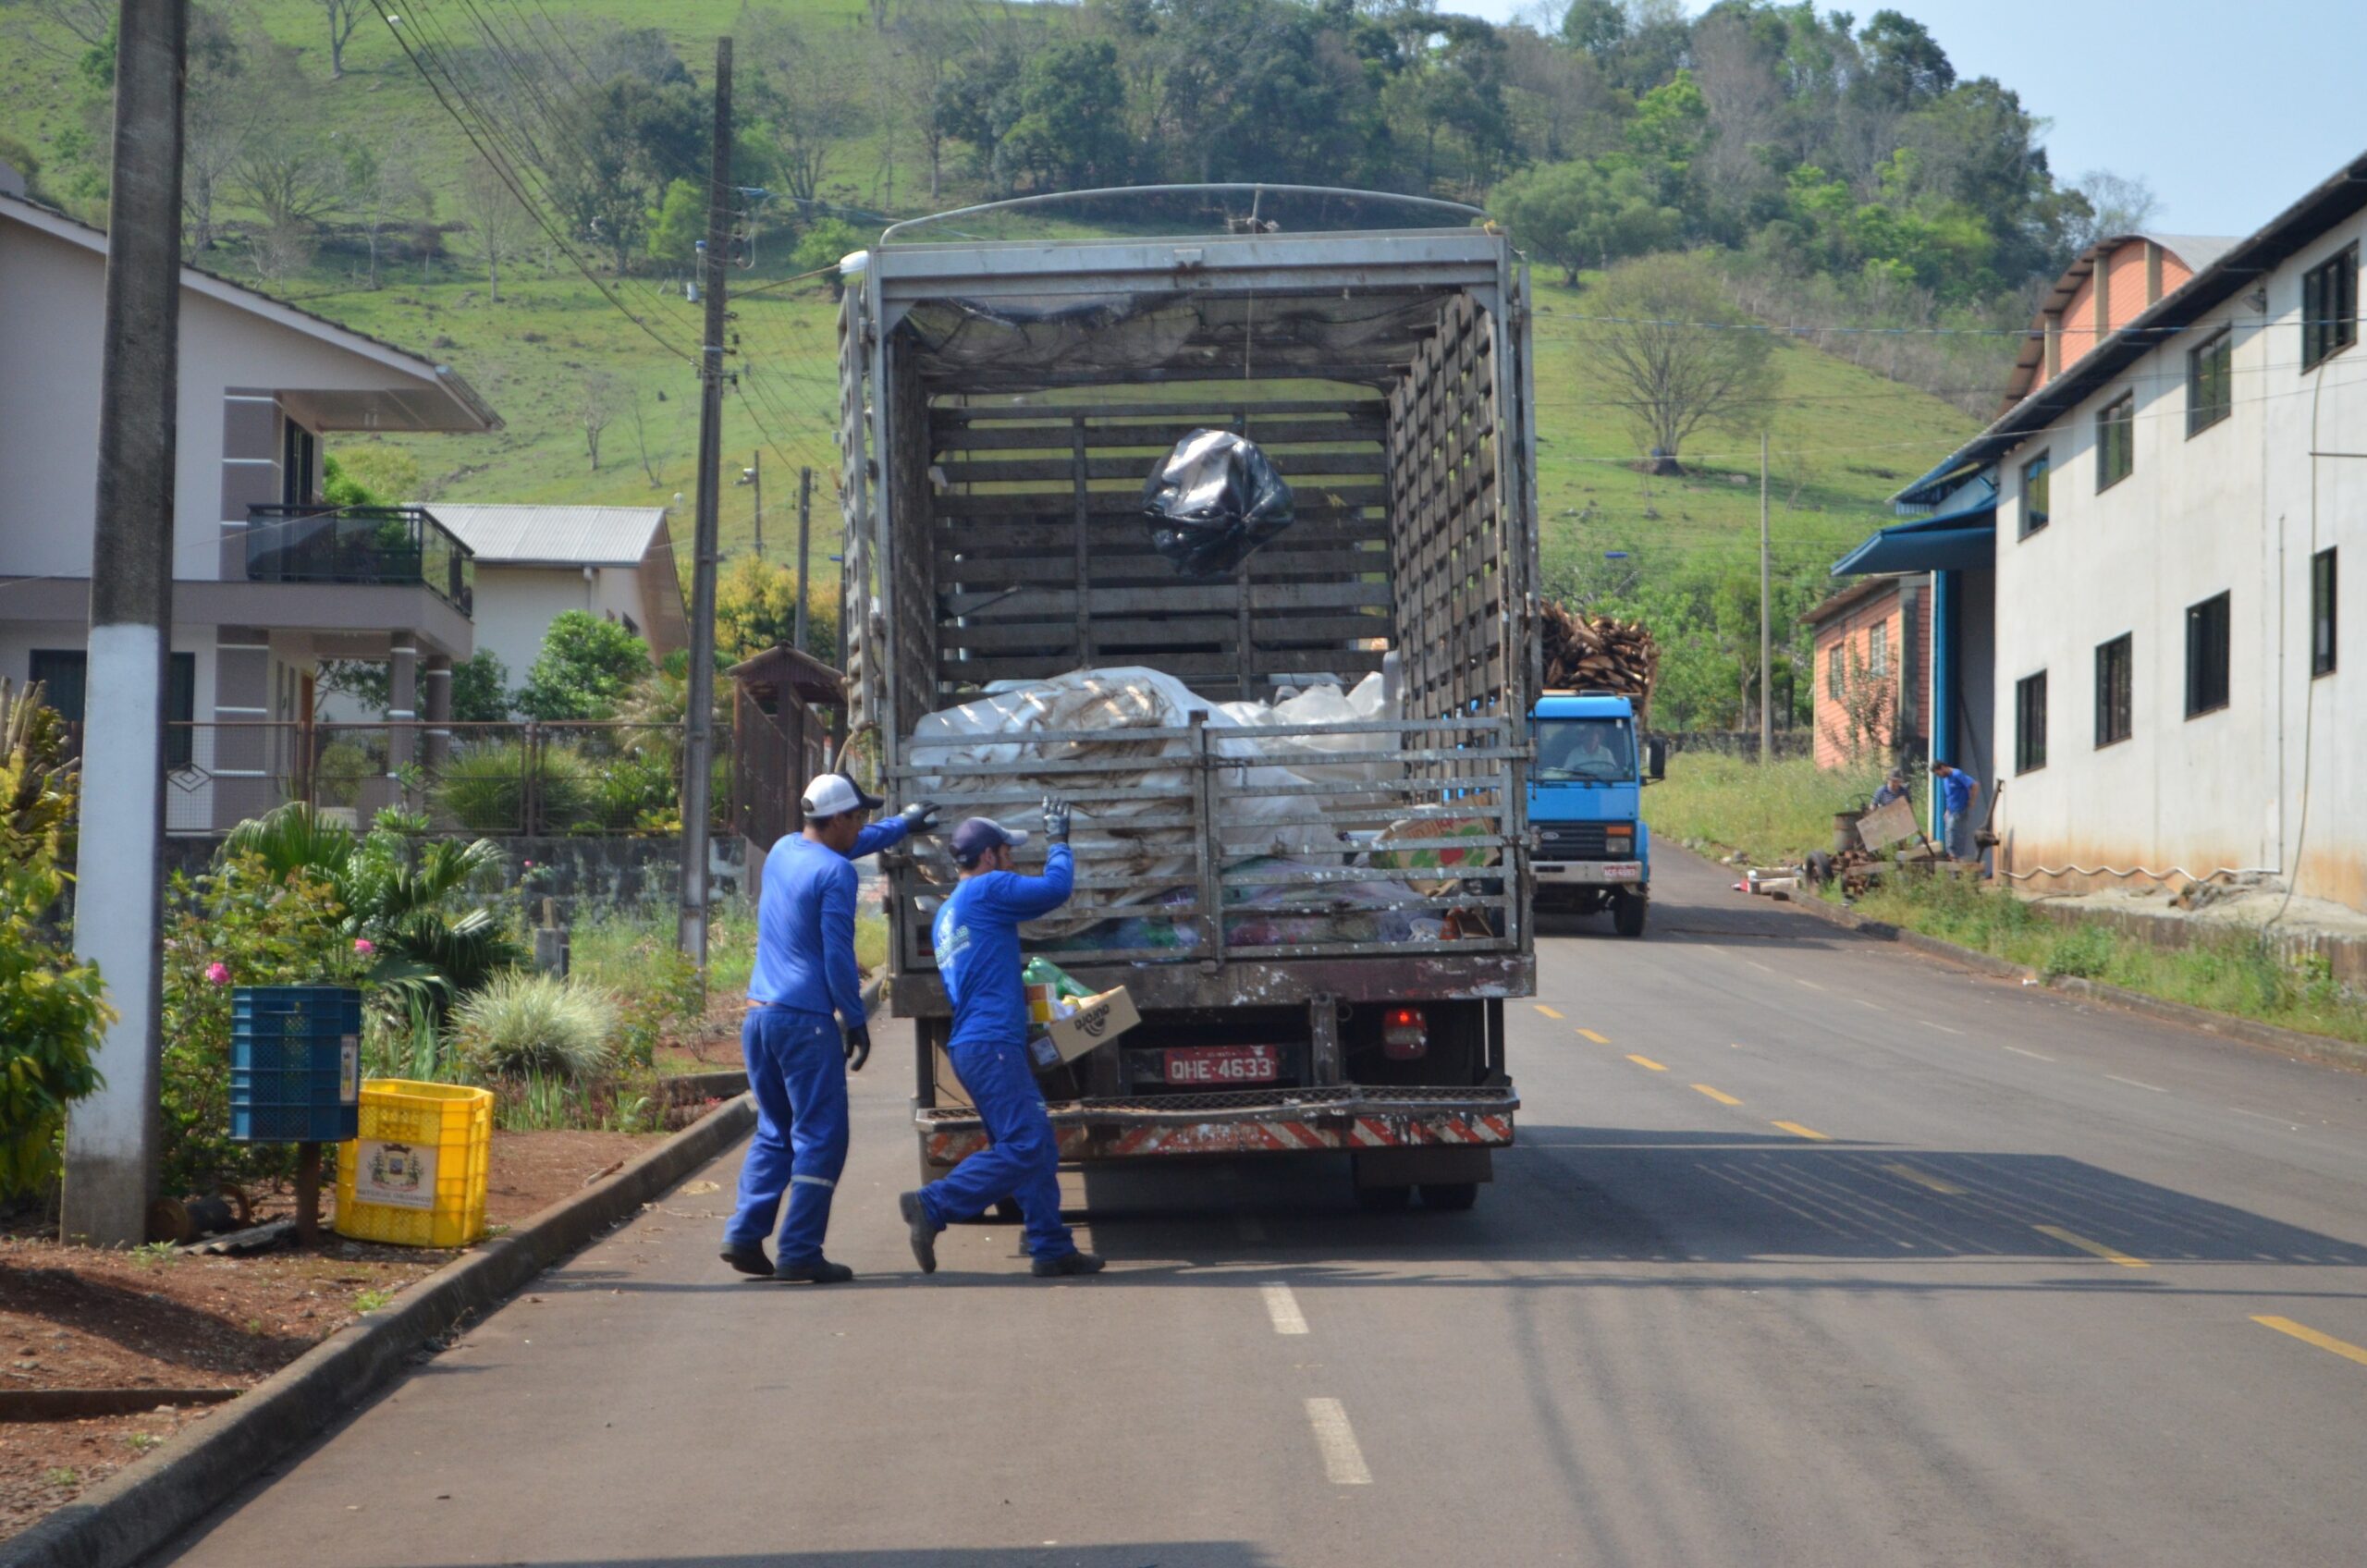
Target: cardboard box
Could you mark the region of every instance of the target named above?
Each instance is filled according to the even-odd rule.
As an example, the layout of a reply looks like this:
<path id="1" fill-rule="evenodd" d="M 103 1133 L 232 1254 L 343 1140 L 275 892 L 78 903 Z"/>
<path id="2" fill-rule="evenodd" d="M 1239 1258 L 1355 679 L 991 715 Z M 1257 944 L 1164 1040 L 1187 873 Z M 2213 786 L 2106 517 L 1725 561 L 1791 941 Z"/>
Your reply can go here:
<path id="1" fill-rule="evenodd" d="M 1030 1041 L 1031 1053 L 1037 1067 L 1047 1069 L 1074 1060 L 1136 1026 L 1141 1019 L 1127 989 L 1122 986 L 1077 1000 L 1074 1012 L 1066 1017 L 1053 1019 L 1048 1025 L 1049 1034 Z"/>

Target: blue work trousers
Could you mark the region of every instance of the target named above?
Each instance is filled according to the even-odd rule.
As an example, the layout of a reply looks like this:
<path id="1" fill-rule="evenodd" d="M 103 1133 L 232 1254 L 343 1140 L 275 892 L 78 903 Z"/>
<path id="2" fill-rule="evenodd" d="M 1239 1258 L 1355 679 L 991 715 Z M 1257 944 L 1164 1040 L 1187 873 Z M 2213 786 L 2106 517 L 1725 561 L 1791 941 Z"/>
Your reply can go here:
<path id="1" fill-rule="evenodd" d="M 1060 1220 L 1057 1139 L 1028 1063 L 1024 1046 L 1016 1040 L 951 1045 L 947 1054 L 992 1139 L 990 1146 L 962 1160 L 946 1176 L 922 1188 L 923 1204 L 938 1227 L 980 1215 L 1005 1197 L 1015 1198 L 1022 1211 L 1028 1251 L 1036 1258 L 1061 1257 L 1077 1250 L 1070 1230 Z"/>
<path id="2" fill-rule="evenodd" d="M 845 1060 L 840 1030 L 829 1016 L 768 1005 L 750 1010 L 743 1023 L 742 1045 L 747 1074 L 757 1109 L 757 1126 L 741 1172 L 737 1207 L 725 1231 L 726 1245 L 758 1243 L 772 1231 L 784 1192 L 789 1194 L 786 1218 L 779 1228 L 777 1264 L 806 1263 L 820 1258 L 836 1184 L 842 1172 L 849 1146 L 849 1119 Z"/>

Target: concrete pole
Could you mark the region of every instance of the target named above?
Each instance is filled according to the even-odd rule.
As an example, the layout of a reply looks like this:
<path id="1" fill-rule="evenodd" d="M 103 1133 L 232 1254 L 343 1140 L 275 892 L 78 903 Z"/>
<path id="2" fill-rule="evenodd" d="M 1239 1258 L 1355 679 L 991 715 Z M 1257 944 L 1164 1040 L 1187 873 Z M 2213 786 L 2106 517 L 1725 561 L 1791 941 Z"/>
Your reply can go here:
<path id="1" fill-rule="evenodd" d="M 98 964 L 119 1018 L 104 1035 L 95 1061 L 105 1085 L 69 1111 L 61 1219 L 62 1238 L 105 1247 L 143 1243 L 160 1156 L 162 846 L 166 668 L 170 641 L 177 419 L 183 80 L 187 8 L 182 0 L 123 0 L 120 6 L 91 601 L 75 928 L 77 956 Z"/>
<path id="2" fill-rule="evenodd" d="M 758 448 L 752 452 L 752 460 L 749 474 L 754 490 L 754 548 L 756 557 L 760 560 L 764 557 L 765 550 L 763 523 L 764 514 L 761 467 L 762 451 Z"/>
<path id="3" fill-rule="evenodd" d="M 810 532 L 813 470 L 807 466 L 801 468 L 798 506 L 798 596 L 794 618 L 793 646 L 801 653 L 810 652 L 807 639 L 810 594 Z"/>
<path id="4" fill-rule="evenodd" d="M 718 564 L 720 431 L 726 329 L 725 289 L 732 217 L 730 171 L 732 40 L 717 39 L 708 229 L 705 258 L 705 313 L 701 359 L 702 398 L 681 808 L 682 832 L 678 947 L 705 974 L 707 911 L 717 581 Z"/>
<path id="5" fill-rule="evenodd" d="M 1772 762 L 1772 614 L 1768 484 L 1768 435 L 1762 431 L 1760 496 L 1760 759 L 1762 765 Z"/>

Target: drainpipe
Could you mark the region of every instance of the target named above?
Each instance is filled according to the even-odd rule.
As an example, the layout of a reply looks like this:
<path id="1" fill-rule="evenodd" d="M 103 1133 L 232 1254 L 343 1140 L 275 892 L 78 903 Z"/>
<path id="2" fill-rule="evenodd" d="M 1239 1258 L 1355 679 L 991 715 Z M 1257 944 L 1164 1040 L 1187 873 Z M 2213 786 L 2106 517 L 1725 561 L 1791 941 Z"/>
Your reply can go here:
<path id="1" fill-rule="evenodd" d="M 1960 588 L 1959 572 L 1953 570 L 1934 571 L 1932 610 L 1932 692 L 1929 708 L 1931 741 L 1928 759 L 1956 760 L 1955 739 L 1956 716 L 1950 693 L 1955 677 L 1957 600 Z M 1927 790 L 1928 830 L 1936 842 L 1944 830 L 1938 789 Z"/>

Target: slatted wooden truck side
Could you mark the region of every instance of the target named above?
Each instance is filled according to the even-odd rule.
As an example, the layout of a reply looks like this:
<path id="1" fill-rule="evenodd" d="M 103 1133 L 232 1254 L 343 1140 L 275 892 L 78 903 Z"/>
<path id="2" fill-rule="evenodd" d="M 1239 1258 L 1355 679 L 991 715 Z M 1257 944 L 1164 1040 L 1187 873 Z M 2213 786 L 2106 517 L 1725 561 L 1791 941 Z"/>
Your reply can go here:
<path id="1" fill-rule="evenodd" d="M 877 725 L 887 786 L 906 798 L 946 781 L 912 743 L 922 717 L 969 702 L 989 686 L 1096 668 L 1151 667 L 1214 700 L 1269 697 L 1318 673 L 1346 683 L 1392 666 L 1395 717 L 1233 732 L 1195 710 L 1163 729 L 1042 734 L 1022 762 L 964 771 L 957 811 L 1025 820 L 1049 789 L 1078 805 L 1079 890 L 1057 919 L 1055 962 L 1090 989 L 1129 986 L 1144 1023 L 1045 1080 L 1064 1157 L 1076 1160 L 1347 1150 L 1363 1202 L 1467 1207 L 1515 1129 L 1502 1007 L 1535 989 L 1525 799 L 1537 572 L 1527 281 L 1502 237 L 1466 228 L 1206 239 L 888 244 L 851 262 L 841 317 L 842 500 L 848 520 L 849 671 L 858 719 Z M 1224 578 L 1186 579 L 1150 550 L 1142 482 L 1173 442 L 1196 426 L 1230 426 L 1263 446 L 1296 492 L 1295 524 Z M 940 845 L 919 842 L 888 861 L 892 1011 L 917 1022 L 915 1124 L 925 1172 L 939 1171 L 985 1142 L 942 1053 L 950 1010 L 931 962 L 927 926 L 954 875 Z M 1130 827 L 1189 847 L 1147 916 L 1142 846 L 1096 827 L 1122 810 Z M 1302 765 L 1330 747 L 1354 769 L 1279 795 L 1257 765 L 1287 751 Z M 1331 839 L 1331 855 L 1254 853 L 1268 831 Z M 1149 780 L 1135 754 L 1148 741 L 1185 754 Z M 1364 917 L 1377 881 L 1396 907 L 1378 925 Z"/>

